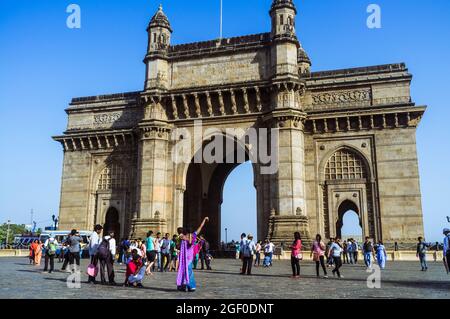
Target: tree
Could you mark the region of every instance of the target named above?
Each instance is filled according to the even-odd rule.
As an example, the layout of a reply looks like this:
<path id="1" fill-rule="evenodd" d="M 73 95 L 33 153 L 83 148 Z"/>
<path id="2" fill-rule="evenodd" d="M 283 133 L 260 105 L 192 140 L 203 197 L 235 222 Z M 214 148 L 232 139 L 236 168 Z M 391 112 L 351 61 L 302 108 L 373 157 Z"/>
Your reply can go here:
<path id="1" fill-rule="evenodd" d="M 5 243 L 8 235 L 8 239 L 9 243 L 12 243 L 15 235 L 25 233 L 27 232 L 26 227 L 25 225 L 21 224 L 22 225 L 16 224 L 10 224 L 9 227 L 9 237 L 8 234 L 8 225 L 9 224 L 5 223 L 4 224 L 0 226 L 0 243 Z"/>

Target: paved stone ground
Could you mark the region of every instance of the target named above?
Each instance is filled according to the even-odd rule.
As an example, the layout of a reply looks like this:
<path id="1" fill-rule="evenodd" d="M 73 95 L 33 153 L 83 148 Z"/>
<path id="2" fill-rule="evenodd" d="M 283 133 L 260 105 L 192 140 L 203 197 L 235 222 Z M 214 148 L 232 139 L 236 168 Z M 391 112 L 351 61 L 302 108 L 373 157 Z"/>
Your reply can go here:
<path id="1" fill-rule="evenodd" d="M 368 289 L 366 281 L 368 275 L 362 265 L 344 265 L 342 269 L 343 279 L 332 278 L 326 279 L 316 277 L 313 262 L 302 262 L 302 278 L 298 280 L 290 279 L 290 261 L 275 261 L 272 268 L 255 268 L 251 277 L 238 275 L 240 265 L 237 260 L 224 259 L 214 260 L 212 272 L 196 270 L 197 292 L 191 293 L 178 292 L 175 288 L 175 273 L 157 273 L 151 277 L 146 277 L 143 289 L 94 285 L 86 284 L 87 277 L 83 272 L 81 289 L 68 289 L 66 285 L 67 273 L 57 272 L 50 274 L 41 272 L 42 268 L 30 266 L 27 258 L 0 258 L 0 298 L 132 298 L 136 299 L 149 298 L 224 298 L 228 299 L 257 298 L 267 299 L 272 298 L 282 299 L 289 298 L 450 298 L 450 276 L 445 275 L 443 264 L 431 262 L 429 272 L 421 272 L 418 262 L 402 262 L 388 263 L 387 268 L 382 274 L 381 289 Z M 124 279 L 125 266 L 116 265 L 116 281 L 121 284 Z M 82 270 L 86 269 L 87 260 L 82 260 Z M 56 268 L 60 268 L 62 264 L 56 263 Z"/>

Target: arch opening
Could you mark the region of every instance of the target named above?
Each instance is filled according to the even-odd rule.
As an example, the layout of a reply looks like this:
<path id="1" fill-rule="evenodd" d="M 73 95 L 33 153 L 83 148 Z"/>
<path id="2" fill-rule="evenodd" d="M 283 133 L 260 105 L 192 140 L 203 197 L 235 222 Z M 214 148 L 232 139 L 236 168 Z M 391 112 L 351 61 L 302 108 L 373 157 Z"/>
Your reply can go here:
<path id="1" fill-rule="evenodd" d="M 108 232 L 113 231 L 115 235 L 116 240 L 120 240 L 120 230 L 119 213 L 117 209 L 113 207 L 110 207 L 107 212 L 105 216 L 105 222 L 103 227 L 104 227 L 103 231 L 104 235 L 108 234 Z"/>
<path id="2" fill-rule="evenodd" d="M 203 233 L 210 243 L 210 247 L 215 250 L 220 248 L 222 239 L 225 240 L 225 230 L 222 221 L 222 208 L 224 189 L 227 180 L 232 171 L 242 164 L 243 169 L 250 167 L 252 171 L 250 175 L 254 180 L 255 176 L 255 164 L 251 163 L 248 151 L 239 141 L 233 140 L 234 146 L 232 150 L 235 154 L 223 152 L 224 156 L 223 161 L 210 163 L 203 162 L 199 163 L 194 162 L 195 156 L 193 158 L 187 169 L 186 184 L 183 201 L 183 226 L 190 230 L 194 230 L 205 216 L 209 216 L 210 220 Z M 205 143 L 198 152 L 202 152 L 209 143 Z M 223 135 L 217 138 L 229 139 L 230 137 Z M 254 188 L 254 182 L 247 186 Z M 227 236 L 228 241 L 231 241 L 231 237 Z M 255 207 L 256 205 L 256 195 L 255 197 Z M 224 146 L 228 143 L 223 142 Z M 231 191 L 235 193 L 236 189 Z M 233 161 L 229 160 L 233 157 Z"/>

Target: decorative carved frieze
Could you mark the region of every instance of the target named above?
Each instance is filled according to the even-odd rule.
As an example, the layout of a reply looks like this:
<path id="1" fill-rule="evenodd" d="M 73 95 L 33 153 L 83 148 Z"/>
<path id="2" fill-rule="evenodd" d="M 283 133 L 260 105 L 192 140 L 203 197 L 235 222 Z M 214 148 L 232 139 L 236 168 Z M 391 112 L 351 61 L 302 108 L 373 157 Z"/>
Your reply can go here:
<path id="1" fill-rule="evenodd" d="M 334 91 L 323 92 L 317 93 L 313 93 L 311 96 L 311 107 L 330 108 L 341 106 L 370 106 L 372 98 L 371 89 L 356 89 L 358 90 Z"/>
<path id="2" fill-rule="evenodd" d="M 136 120 L 132 114 L 131 113 L 119 112 L 111 112 L 113 113 L 109 113 L 95 114 L 93 117 L 93 121 L 94 127 L 97 127 L 106 126 L 110 124 L 117 125 L 126 125 L 133 124 Z"/>

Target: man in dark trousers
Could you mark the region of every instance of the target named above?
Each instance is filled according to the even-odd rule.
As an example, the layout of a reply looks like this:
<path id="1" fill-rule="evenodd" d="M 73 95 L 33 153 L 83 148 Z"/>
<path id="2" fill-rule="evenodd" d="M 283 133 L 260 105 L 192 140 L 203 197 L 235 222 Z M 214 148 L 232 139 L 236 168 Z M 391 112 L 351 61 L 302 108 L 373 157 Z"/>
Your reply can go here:
<path id="1" fill-rule="evenodd" d="M 108 280 L 110 285 L 116 285 L 114 278 L 114 269 L 113 267 L 114 257 L 116 253 L 116 242 L 114 238 L 114 232 L 110 231 L 107 236 L 104 237 L 97 250 L 97 254 L 100 265 L 101 284 L 104 285 L 106 284 L 105 275 L 105 267 L 108 275 Z"/>
<path id="2" fill-rule="evenodd" d="M 200 240 L 201 248 L 199 252 L 199 256 L 201 261 L 201 270 L 204 270 L 204 266 L 206 263 L 207 270 L 212 270 L 210 266 L 209 247 L 209 242 L 205 239 L 203 235 L 200 235 Z"/>

